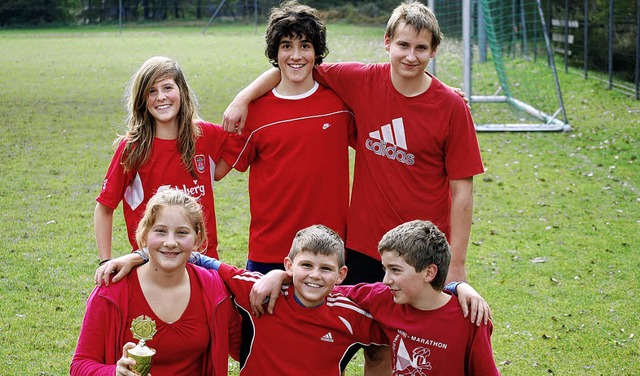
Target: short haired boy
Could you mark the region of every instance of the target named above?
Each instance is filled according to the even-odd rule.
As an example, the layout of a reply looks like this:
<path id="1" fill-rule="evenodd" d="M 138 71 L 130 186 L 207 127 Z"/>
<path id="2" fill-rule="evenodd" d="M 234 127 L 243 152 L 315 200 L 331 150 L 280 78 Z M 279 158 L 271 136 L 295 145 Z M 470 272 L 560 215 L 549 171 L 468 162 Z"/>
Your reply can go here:
<path id="1" fill-rule="evenodd" d="M 385 234 L 378 245 L 385 273 L 383 283 L 361 284 L 354 286 L 337 286 L 334 291 L 342 293 L 370 312 L 386 333 L 391 348 L 393 375 L 410 375 L 421 374 L 454 376 L 461 375 L 499 375 L 493 356 L 490 338 L 493 328 L 490 321 L 485 325 L 477 326 L 464 317 L 456 296 L 443 291 L 451 254 L 445 235 L 430 221 L 415 220 L 399 225 Z"/>
<path id="2" fill-rule="evenodd" d="M 249 187 L 251 221 L 249 231 L 248 258 L 247 269 L 264 273 L 275 268 L 283 268 L 282 262 L 287 253 L 293 237 L 299 229 L 320 222 L 345 237 L 349 194 L 349 133 L 355 131 L 354 116 L 336 94 L 319 84 L 312 77 L 313 67 L 321 63 L 328 52 L 326 41 L 326 27 L 317 10 L 293 1 L 286 1 L 271 11 L 265 37 L 267 46 L 265 53 L 277 72 L 279 83 L 269 88 L 269 92 L 249 104 L 245 132 L 238 136 L 229 138 L 222 156 L 227 171 L 215 176 L 218 180 L 232 168 L 244 173 L 250 166 Z"/>

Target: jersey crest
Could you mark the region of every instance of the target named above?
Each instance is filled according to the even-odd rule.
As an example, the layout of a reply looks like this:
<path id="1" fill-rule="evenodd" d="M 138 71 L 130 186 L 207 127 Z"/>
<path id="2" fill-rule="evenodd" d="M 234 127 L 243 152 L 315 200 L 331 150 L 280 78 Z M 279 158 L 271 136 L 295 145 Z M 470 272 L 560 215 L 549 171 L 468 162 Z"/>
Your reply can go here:
<path id="1" fill-rule="evenodd" d="M 205 156 L 201 154 L 199 154 L 194 157 L 194 160 L 197 171 L 202 174 L 205 170 L 206 165 L 205 160 Z"/>

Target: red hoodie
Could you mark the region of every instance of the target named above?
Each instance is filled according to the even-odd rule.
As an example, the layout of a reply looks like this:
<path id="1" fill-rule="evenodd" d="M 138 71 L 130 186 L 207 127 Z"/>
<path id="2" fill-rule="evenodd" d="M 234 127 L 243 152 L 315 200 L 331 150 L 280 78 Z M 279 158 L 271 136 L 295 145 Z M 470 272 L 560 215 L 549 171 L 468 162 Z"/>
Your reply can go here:
<path id="1" fill-rule="evenodd" d="M 126 280 L 106 286 L 102 285 L 95 288 L 88 299 L 86 312 L 83 321 L 77 346 L 70 365 L 70 376 L 86 376 L 97 375 L 111 376 L 115 374 L 116 363 L 122 355 L 125 330 L 129 329 L 126 324 L 129 292 Z M 231 300 L 227 289 L 216 271 L 204 269 L 187 263 L 187 268 L 192 268 L 203 290 L 207 292 L 202 298 L 209 319 L 207 323 L 211 340 L 208 357 L 203 365 L 203 375 L 228 375 L 228 354 L 235 359 L 239 358 L 241 336 L 240 329 L 240 317 Z"/>

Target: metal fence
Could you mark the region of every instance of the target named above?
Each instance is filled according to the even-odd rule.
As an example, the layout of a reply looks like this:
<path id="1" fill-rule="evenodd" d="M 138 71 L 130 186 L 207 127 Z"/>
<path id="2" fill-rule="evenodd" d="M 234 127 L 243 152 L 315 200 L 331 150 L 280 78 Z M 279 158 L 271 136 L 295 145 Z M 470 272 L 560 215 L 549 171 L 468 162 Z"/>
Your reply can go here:
<path id="1" fill-rule="evenodd" d="M 555 52 L 561 56 L 564 64 L 564 70 L 568 72 L 570 67 L 577 68 L 585 79 L 596 79 L 604 81 L 608 88 L 626 93 L 640 100 L 640 0 L 632 7 L 613 0 L 599 1 L 598 5 L 606 4 L 607 8 L 595 13 L 596 0 L 586 0 L 582 2 L 565 0 L 564 7 L 552 6 L 547 2 L 547 13 L 549 20 L 550 30 Z"/>

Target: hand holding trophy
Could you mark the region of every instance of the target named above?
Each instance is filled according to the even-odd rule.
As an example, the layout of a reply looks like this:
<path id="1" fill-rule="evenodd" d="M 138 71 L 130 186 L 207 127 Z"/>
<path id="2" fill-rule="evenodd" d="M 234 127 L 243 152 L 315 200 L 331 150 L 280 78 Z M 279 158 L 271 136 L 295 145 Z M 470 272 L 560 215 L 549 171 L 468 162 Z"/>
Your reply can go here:
<path id="1" fill-rule="evenodd" d="M 152 362 L 152 356 L 157 352 L 153 349 L 146 346 L 146 341 L 150 341 L 156 333 L 156 326 L 155 321 L 146 316 L 142 315 L 132 321 L 131 330 L 134 338 L 140 340 L 138 344 L 132 349 L 128 350 L 128 357 L 133 359 L 136 361 L 136 365 L 131 367 L 132 371 L 141 376 L 147 376 L 151 368 Z"/>

